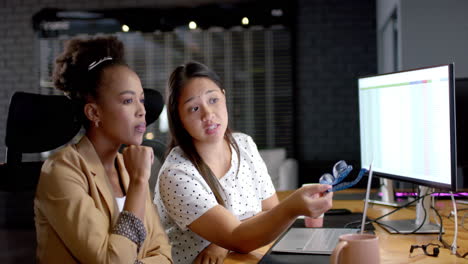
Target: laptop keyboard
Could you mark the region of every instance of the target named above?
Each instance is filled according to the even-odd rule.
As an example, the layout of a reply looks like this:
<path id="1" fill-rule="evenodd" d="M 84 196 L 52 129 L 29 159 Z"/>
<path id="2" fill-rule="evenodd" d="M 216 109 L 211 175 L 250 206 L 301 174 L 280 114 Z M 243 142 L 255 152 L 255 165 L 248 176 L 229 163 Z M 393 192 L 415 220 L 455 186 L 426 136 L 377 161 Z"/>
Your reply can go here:
<path id="1" fill-rule="evenodd" d="M 291 228 L 286 235 L 282 237 L 280 241 L 274 246 L 273 251 L 291 252 L 300 253 L 326 254 L 330 254 L 333 250 L 338 242 L 340 236 L 344 234 L 357 233 L 358 229 L 338 228 Z"/>
<path id="2" fill-rule="evenodd" d="M 333 251 L 333 250 L 338 242 L 340 236 L 349 233 L 349 231 L 341 229 L 315 229 L 312 235 L 309 239 L 304 247 L 304 251 Z"/>

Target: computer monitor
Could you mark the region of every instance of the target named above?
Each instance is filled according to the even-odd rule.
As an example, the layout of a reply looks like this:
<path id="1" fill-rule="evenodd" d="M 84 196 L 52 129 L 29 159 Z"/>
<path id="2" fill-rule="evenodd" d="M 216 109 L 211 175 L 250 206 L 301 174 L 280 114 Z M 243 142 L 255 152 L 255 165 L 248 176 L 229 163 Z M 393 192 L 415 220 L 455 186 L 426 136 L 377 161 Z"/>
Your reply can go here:
<path id="1" fill-rule="evenodd" d="M 457 169 L 456 146 L 454 64 L 448 64 L 385 74 L 363 77 L 358 79 L 361 160 L 361 167 L 367 166 L 373 160 L 374 175 L 381 177 L 414 183 L 424 186 L 439 188 L 445 190 L 456 190 L 456 173 Z M 411 231 L 427 218 L 420 219 L 417 211 L 417 219 L 403 224 L 411 226 L 403 227 L 399 226 L 394 228 L 401 232 Z M 426 212 L 429 216 L 429 201 L 425 201 Z M 419 232 L 432 233 L 423 227 Z M 439 226 L 434 231 L 439 232 Z"/>

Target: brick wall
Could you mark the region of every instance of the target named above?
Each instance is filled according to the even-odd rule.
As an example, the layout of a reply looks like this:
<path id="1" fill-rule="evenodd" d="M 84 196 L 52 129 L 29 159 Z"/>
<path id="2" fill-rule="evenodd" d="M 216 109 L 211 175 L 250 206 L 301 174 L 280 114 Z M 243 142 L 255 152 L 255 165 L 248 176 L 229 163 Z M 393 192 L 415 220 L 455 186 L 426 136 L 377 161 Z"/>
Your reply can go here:
<path id="1" fill-rule="evenodd" d="M 300 0 L 298 3 L 296 53 L 296 79 L 297 115 L 296 124 L 297 133 L 296 146 L 302 177 L 302 182 L 314 181 L 324 170 L 329 171 L 336 160 L 343 159 L 358 167 L 360 158 L 357 80 L 358 76 L 377 73 L 376 42 L 376 16 L 374 0 L 355 0 L 351 1 L 333 0 Z"/>

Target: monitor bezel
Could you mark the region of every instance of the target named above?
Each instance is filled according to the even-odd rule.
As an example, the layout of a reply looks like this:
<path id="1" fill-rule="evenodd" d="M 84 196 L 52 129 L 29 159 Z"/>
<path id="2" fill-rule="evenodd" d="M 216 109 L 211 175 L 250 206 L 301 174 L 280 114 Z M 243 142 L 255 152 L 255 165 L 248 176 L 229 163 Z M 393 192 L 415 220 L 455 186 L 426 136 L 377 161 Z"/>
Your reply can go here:
<path id="1" fill-rule="evenodd" d="M 454 63 L 445 64 L 423 67 L 387 73 L 363 76 L 358 78 L 358 100 L 360 100 L 360 93 L 359 80 L 372 77 L 375 77 L 415 71 L 440 67 L 448 66 L 449 80 L 449 95 L 450 129 L 450 141 L 451 165 L 451 184 L 417 179 L 405 176 L 401 176 L 378 171 L 376 168 L 373 172 L 374 176 L 407 182 L 445 190 L 457 191 L 457 160 L 456 137 L 456 117 L 455 84 Z M 361 166 L 367 166 L 366 164 L 362 164 L 362 156 L 361 141 L 362 137 L 361 124 L 361 107 L 359 103 L 358 109 L 360 152 Z"/>

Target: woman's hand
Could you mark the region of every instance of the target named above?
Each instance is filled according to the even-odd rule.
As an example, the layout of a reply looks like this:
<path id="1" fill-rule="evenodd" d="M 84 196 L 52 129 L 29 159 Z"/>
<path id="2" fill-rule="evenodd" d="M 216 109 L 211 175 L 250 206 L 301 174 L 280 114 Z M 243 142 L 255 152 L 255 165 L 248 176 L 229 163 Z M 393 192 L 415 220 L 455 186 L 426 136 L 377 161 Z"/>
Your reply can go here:
<path id="1" fill-rule="evenodd" d="M 310 184 L 302 187 L 289 196 L 285 201 L 290 205 L 291 213 L 295 216 L 303 215 L 315 218 L 319 216 L 329 210 L 332 206 L 332 201 L 333 193 L 331 192 L 327 193 L 326 190 L 331 189 L 332 186 L 328 185 L 318 184 Z"/>
<path id="2" fill-rule="evenodd" d="M 123 157 L 126 168 L 129 174 L 130 180 L 139 180 L 148 181 L 150 176 L 151 170 L 151 166 L 154 159 L 154 155 L 153 151 L 150 147 L 142 146 L 138 146 L 132 145 L 127 147 L 123 151 Z"/>
<path id="3" fill-rule="evenodd" d="M 213 207 L 191 223 L 188 227 L 192 231 L 205 239 L 230 250 L 242 253 L 247 253 L 271 242 L 275 239 L 295 221 L 296 217 L 302 215 L 312 217 L 318 217 L 323 213 L 331 208 L 332 204 L 332 193 L 323 193 L 332 187 L 329 185 L 317 185 L 305 186 L 299 189 L 277 205 L 267 211 L 265 211 L 256 216 L 241 221 L 224 207 L 217 205 Z M 209 259 L 205 262 L 205 258 L 202 252 L 197 263 L 207 263 Z M 316 195 L 323 197 L 312 198 Z"/>
<path id="4" fill-rule="evenodd" d="M 212 243 L 208 246 L 201 252 L 199 254 L 195 260 L 194 259 L 194 264 L 222 264 L 228 253 L 230 251 L 217 245 Z"/>
<path id="5" fill-rule="evenodd" d="M 147 199 L 148 191 L 148 183 L 150 175 L 151 167 L 154 158 L 152 149 L 148 147 L 131 145 L 127 147 L 123 150 L 123 159 L 130 179 L 130 183 L 127 192 L 124 210 L 132 213 L 141 220 L 144 220 L 145 210 L 145 199 Z"/>

